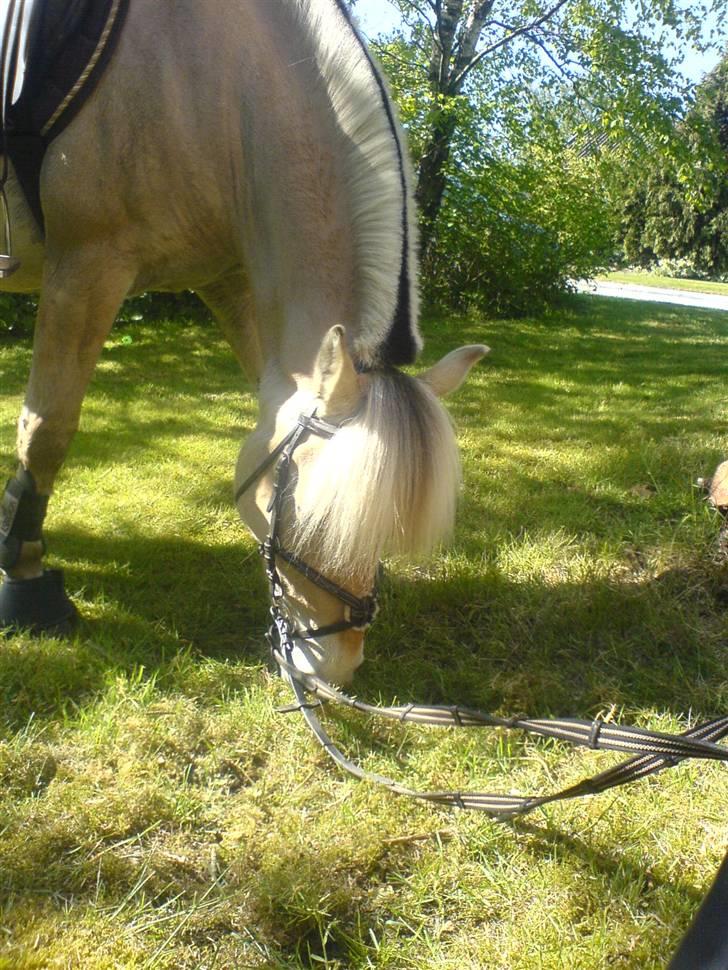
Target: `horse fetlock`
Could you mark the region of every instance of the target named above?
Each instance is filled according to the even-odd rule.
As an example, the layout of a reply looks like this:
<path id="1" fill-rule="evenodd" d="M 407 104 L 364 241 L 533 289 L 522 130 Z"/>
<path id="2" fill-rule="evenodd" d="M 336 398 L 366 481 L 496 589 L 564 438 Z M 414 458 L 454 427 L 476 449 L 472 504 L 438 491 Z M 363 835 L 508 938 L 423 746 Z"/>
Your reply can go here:
<path id="1" fill-rule="evenodd" d="M 46 514 L 49 496 L 39 494 L 33 474 L 21 467 L 16 476 L 8 481 L 0 503 L 0 570 L 24 578 L 30 578 L 42 572 L 41 561 L 43 551 L 42 528 Z"/>
<path id="2" fill-rule="evenodd" d="M 14 566 L 10 567 L 6 570 L 7 575 L 15 579 L 33 579 L 42 575 L 44 571 L 43 557 L 46 550 L 45 540 L 22 543 L 19 555 Z"/>

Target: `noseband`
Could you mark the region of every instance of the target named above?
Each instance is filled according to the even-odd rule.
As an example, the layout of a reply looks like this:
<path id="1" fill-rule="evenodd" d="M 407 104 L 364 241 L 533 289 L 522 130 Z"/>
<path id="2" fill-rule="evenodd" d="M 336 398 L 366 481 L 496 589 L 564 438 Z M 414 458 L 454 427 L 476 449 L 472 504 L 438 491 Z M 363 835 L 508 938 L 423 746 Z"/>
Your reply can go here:
<path id="1" fill-rule="evenodd" d="M 372 622 L 377 612 L 377 594 L 375 589 L 366 597 L 359 598 L 282 546 L 280 538 L 280 524 L 283 501 L 290 480 L 292 455 L 308 434 L 315 434 L 328 440 L 333 437 L 340 426 L 316 417 L 315 409 L 309 414 L 300 414 L 293 428 L 240 486 L 235 493 L 235 502 L 275 463 L 273 490 L 267 509 L 270 518 L 267 537 L 259 546 L 259 552 L 263 558 L 272 600 L 271 615 L 273 619 L 268 636 L 272 651 L 283 649 L 297 639 L 310 640 L 349 630 L 365 630 Z M 319 588 L 344 604 L 346 615 L 344 619 L 322 626 L 298 630 L 282 608 L 284 591 L 276 560 L 281 559 Z"/>

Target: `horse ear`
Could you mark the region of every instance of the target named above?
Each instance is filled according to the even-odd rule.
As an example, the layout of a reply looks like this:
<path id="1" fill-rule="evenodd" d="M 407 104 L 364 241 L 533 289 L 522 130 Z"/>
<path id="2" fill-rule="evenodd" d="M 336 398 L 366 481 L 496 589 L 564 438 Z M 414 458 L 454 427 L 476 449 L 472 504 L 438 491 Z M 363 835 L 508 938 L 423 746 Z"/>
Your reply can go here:
<path id="1" fill-rule="evenodd" d="M 485 345 L 466 345 L 451 352 L 441 359 L 438 363 L 418 376 L 420 380 L 427 384 L 438 397 L 443 397 L 457 389 L 464 381 L 473 365 L 491 350 Z"/>
<path id="2" fill-rule="evenodd" d="M 325 335 L 317 358 L 315 372 L 319 383 L 318 394 L 322 401 L 321 416 L 335 414 L 339 415 L 348 414 L 355 410 L 360 398 L 361 391 L 357 374 L 351 357 L 345 343 L 345 330 L 341 325 L 335 325 Z"/>

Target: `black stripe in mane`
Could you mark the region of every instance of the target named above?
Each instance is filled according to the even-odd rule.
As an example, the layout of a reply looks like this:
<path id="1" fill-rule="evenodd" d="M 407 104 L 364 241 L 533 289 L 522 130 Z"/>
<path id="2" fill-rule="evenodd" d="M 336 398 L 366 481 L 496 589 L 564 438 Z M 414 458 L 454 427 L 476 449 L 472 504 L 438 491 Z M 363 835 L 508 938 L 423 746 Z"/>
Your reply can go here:
<path id="1" fill-rule="evenodd" d="M 352 21 L 349 9 L 343 0 L 335 0 L 337 6 L 349 25 L 370 67 L 380 92 L 382 102 L 396 147 L 403 201 L 402 208 L 402 255 L 398 287 L 397 301 L 392 324 L 383 342 L 377 349 L 378 362 L 383 365 L 402 365 L 414 362 L 417 352 L 417 346 L 412 329 L 411 284 L 408 258 L 410 245 L 408 211 L 408 195 L 403 152 L 392 110 L 391 103 L 381 76 L 364 42 Z"/>

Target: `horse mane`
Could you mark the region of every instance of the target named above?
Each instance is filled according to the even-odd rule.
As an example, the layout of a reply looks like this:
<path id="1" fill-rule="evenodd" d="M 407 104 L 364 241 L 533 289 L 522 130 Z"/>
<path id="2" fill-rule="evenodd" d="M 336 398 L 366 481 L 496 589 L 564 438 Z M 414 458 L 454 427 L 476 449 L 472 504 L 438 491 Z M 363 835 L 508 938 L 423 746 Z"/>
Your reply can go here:
<path id="1" fill-rule="evenodd" d="M 427 552 L 452 531 L 460 479 L 459 453 L 449 416 L 433 393 L 423 382 L 393 369 L 368 374 L 368 385 L 359 411 L 322 446 L 307 476 L 307 485 L 296 492 L 296 531 L 288 540 L 301 556 L 314 555 L 321 568 L 343 578 L 369 581 L 383 554 L 409 555 Z"/>
<path id="2" fill-rule="evenodd" d="M 336 119 L 338 135 L 336 149 L 344 164 L 353 229 L 353 242 L 358 270 L 354 293 L 358 314 L 358 326 L 353 334 L 352 350 L 361 362 L 368 367 L 412 363 L 423 344 L 418 330 L 419 296 L 417 288 L 417 231 L 411 187 L 412 178 L 403 136 L 381 74 L 351 20 L 343 0 L 294 0 L 296 19 L 316 63 L 316 68 Z"/>

